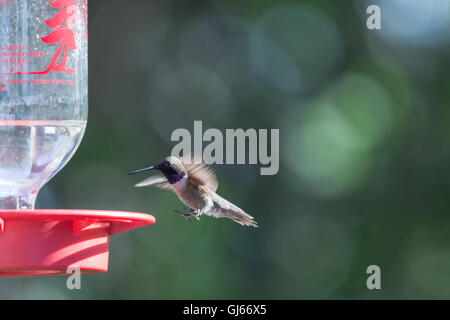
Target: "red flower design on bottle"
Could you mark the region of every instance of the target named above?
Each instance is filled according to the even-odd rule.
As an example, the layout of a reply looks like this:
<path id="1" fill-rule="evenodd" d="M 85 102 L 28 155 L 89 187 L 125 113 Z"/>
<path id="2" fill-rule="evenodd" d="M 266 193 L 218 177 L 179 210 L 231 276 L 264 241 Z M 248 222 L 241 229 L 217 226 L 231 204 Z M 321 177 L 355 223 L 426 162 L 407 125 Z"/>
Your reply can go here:
<path id="1" fill-rule="evenodd" d="M 75 73 L 74 69 L 67 68 L 67 58 L 70 50 L 74 50 L 77 49 L 74 33 L 72 28 L 76 26 L 76 18 L 77 6 L 73 0 L 52 0 L 48 3 L 51 7 L 61 9 L 54 17 L 44 21 L 49 27 L 54 29 L 49 35 L 40 38 L 42 41 L 48 44 L 53 44 L 58 43 L 60 44 L 53 57 L 48 67 L 44 71 L 10 73 L 9 75 L 28 74 L 47 74 L 52 71 L 66 73 Z"/>
<path id="2" fill-rule="evenodd" d="M 50 1 L 50 6 L 61 9 L 54 17 L 44 21 L 48 26 L 56 29 L 48 35 L 40 39 L 47 44 L 60 43 L 60 45 L 55 54 L 48 68 L 43 72 L 44 74 L 48 73 L 52 70 L 57 72 L 74 73 L 74 70 L 66 68 L 67 57 L 70 50 L 76 50 L 75 36 L 71 28 L 75 27 L 76 23 L 75 13 L 76 15 L 76 6 L 73 0 L 55 0 L 54 2 Z M 60 63 L 57 62 L 62 54 L 62 59 Z"/>

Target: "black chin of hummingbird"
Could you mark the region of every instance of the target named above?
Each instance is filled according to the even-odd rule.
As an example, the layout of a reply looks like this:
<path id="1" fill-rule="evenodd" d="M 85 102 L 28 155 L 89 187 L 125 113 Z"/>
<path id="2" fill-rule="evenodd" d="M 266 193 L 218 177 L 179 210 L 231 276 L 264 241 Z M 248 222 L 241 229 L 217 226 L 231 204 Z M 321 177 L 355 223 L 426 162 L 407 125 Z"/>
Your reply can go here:
<path id="1" fill-rule="evenodd" d="M 159 170 L 160 168 L 158 164 L 157 165 L 153 165 L 153 166 L 137 170 L 133 171 L 128 173 L 128 175 L 130 175 L 138 173 L 147 171 L 152 170 Z"/>

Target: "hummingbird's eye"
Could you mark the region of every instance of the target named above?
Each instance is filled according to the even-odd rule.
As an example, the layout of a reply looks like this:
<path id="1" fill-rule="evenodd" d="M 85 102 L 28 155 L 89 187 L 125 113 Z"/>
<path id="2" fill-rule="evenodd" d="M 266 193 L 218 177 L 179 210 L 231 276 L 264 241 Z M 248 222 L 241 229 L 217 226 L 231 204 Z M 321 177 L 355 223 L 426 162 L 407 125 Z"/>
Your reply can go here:
<path id="1" fill-rule="evenodd" d="M 166 164 L 167 166 L 171 166 L 171 162 L 169 161 L 167 161 Z"/>

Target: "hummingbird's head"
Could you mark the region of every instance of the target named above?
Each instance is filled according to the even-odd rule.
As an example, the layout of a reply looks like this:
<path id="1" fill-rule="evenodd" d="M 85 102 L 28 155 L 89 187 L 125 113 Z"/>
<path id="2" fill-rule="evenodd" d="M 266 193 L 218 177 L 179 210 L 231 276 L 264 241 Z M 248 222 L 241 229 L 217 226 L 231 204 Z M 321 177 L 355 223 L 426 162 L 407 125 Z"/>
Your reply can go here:
<path id="1" fill-rule="evenodd" d="M 186 175 L 186 171 L 184 167 L 182 162 L 176 157 L 170 156 L 165 158 L 157 164 L 150 167 L 134 171 L 129 173 L 130 174 L 151 170 L 158 170 L 162 172 L 167 179 L 170 184 L 174 184 L 180 180 Z"/>
<path id="2" fill-rule="evenodd" d="M 175 183 L 182 179 L 185 175 L 186 171 L 183 164 L 177 157 L 170 156 L 165 158 L 162 161 L 156 165 L 156 169 L 162 172 L 171 184 Z"/>

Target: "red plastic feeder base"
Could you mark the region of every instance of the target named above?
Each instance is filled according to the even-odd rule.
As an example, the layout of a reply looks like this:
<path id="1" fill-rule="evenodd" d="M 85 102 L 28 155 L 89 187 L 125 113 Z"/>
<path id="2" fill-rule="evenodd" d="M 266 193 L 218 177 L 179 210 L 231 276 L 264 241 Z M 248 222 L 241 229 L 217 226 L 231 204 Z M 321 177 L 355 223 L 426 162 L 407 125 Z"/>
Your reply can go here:
<path id="1" fill-rule="evenodd" d="M 78 268 L 82 274 L 102 272 L 106 272 L 108 268 L 109 244 L 109 236 L 132 229 L 153 224 L 156 218 L 148 214 L 128 212 L 88 210 L 50 210 L 0 210 L 0 277 L 29 277 L 70 275 L 73 271 L 69 268 Z"/>

